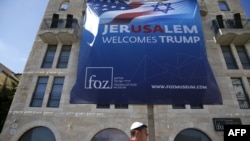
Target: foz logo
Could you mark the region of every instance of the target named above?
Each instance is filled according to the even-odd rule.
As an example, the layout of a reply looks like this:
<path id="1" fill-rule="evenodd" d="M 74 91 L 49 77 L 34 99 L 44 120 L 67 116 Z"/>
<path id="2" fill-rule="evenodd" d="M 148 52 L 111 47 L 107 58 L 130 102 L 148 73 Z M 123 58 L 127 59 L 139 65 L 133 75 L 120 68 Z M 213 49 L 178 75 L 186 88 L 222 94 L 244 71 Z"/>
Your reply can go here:
<path id="1" fill-rule="evenodd" d="M 111 67 L 86 67 L 85 82 L 85 89 L 112 89 L 113 79 L 113 68 Z"/>

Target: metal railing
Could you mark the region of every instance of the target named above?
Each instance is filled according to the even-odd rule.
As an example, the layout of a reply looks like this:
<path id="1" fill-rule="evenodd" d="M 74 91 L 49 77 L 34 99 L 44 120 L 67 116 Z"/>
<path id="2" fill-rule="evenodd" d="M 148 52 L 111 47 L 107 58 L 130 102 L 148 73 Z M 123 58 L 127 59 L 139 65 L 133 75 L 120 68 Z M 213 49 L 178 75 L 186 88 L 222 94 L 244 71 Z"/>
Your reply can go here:
<path id="1" fill-rule="evenodd" d="M 59 30 L 64 29 L 73 29 L 77 32 L 79 31 L 80 27 L 76 19 L 72 20 L 71 24 L 69 24 L 71 25 L 67 24 L 67 20 L 65 19 L 59 19 L 57 22 L 56 26 L 51 26 L 52 24 L 52 19 L 44 19 L 41 25 L 41 30 L 47 30 L 49 29 L 54 30 L 61 29 Z"/>
<path id="2" fill-rule="evenodd" d="M 223 25 L 225 26 L 221 27 L 215 18 L 213 21 L 212 19 L 212 23 L 211 28 L 214 32 L 216 34 L 218 33 L 219 29 L 239 29 L 246 30 L 250 30 L 250 20 L 248 19 L 241 19 L 242 27 L 242 28 L 237 27 L 237 26 L 234 21 L 234 19 L 224 19 L 223 21 Z"/>

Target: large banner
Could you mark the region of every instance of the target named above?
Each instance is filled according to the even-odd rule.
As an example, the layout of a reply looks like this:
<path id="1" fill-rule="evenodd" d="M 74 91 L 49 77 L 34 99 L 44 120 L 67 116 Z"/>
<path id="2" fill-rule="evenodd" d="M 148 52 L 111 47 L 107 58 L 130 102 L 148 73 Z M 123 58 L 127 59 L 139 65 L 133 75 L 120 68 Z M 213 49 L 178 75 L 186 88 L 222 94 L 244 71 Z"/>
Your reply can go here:
<path id="1" fill-rule="evenodd" d="M 220 92 L 213 74 L 207 59 L 201 22 L 199 7 L 196 0 L 172 0 L 157 2 L 126 2 L 122 0 L 89 0 L 87 3 L 86 16 L 84 20 L 82 35 L 81 47 L 79 56 L 77 78 L 70 95 L 70 103 L 81 104 L 91 103 L 106 104 L 222 104 L 222 100 Z"/>

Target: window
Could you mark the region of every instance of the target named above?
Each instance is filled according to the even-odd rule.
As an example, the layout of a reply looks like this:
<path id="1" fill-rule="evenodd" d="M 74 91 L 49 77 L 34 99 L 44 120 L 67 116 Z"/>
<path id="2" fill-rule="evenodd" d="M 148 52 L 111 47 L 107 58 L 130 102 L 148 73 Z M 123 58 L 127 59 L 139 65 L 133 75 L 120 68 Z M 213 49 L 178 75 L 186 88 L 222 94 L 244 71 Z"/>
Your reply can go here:
<path id="1" fill-rule="evenodd" d="M 216 22 L 217 20 L 216 24 L 218 27 L 219 28 L 224 28 L 224 23 L 223 16 L 221 15 L 216 15 Z"/>
<path id="2" fill-rule="evenodd" d="M 190 105 L 191 109 L 203 109 L 203 105 L 201 104 L 192 104 Z"/>
<path id="3" fill-rule="evenodd" d="M 71 49 L 71 45 L 64 45 L 63 47 L 62 45 L 62 49 L 58 60 L 57 68 L 67 68 L 69 58 Z"/>
<path id="4" fill-rule="evenodd" d="M 199 130 L 190 128 L 189 129 L 185 129 L 178 133 L 174 140 L 175 141 L 212 141 L 206 134 Z"/>
<path id="5" fill-rule="evenodd" d="M 50 28 L 57 28 L 59 19 L 59 14 L 53 14 L 51 23 Z"/>
<path id="6" fill-rule="evenodd" d="M 239 105 L 241 109 L 249 109 L 250 107 L 249 99 L 245 92 L 245 91 L 243 87 L 242 82 L 240 78 L 232 78 L 232 80 L 231 78 L 234 89 L 236 93 L 236 95 Z"/>
<path id="7" fill-rule="evenodd" d="M 234 58 L 230 48 L 230 46 L 221 46 L 222 51 L 226 64 L 228 69 L 238 69 L 238 67 L 235 61 L 235 58 Z"/>
<path id="8" fill-rule="evenodd" d="M 33 96 L 31 100 L 30 106 L 33 107 L 41 107 L 42 105 L 45 92 L 48 80 L 48 77 L 39 77 L 37 83 L 35 91 L 33 94 Z"/>
<path id="9" fill-rule="evenodd" d="M 74 15 L 68 14 L 67 17 L 66 22 L 66 26 L 64 27 L 68 28 L 72 28 L 73 16 Z"/>
<path id="10" fill-rule="evenodd" d="M 29 130 L 22 135 L 18 141 L 56 141 L 55 137 L 53 133 L 49 128 L 45 127 L 41 127 L 43 126 L 39 127 L 36 127 Z"/>
<path id="11" fill-rule="evenodd" d="M 240 60 L 244 69 L 250 69 L 250 63 L 249 58 L 245 49 L 244 46 L 236 46 L 236 49 L 238 53 Z"/>
<path id="12" fill-rule="evenodd" d="M 109 109 L 110 107 L 110 105 L 108 104 L 97 104 L 96 108 L 101 109 Z"/>
<path id="13" fill-rule="evenodd" d="M 118 129 L 112 128 L 108 128 L 106 129 L 99 131 L 101 132 L 96 133 L 94 137 L 90 140 L 93 141 L 129 141 L 129 138 L 127 134 L 122 131 Z"/>
<path id="14" fill-rule="evenodd" d="M 230 10 L 227 3 L 225 2 L 227 1 L 220 1 L 219 0 L 218 5 L 221 11 L 230 11 Z"/>
<path id="15" fill-rule="evenodd" d="M 185 109 L 185 104 L 173 104 L 172 107 L 174 109 Z"/>
<path id="16" fill-rule="evenodd" d="M 56 47 L 58 46 L 54 45 L 49 45 L 46 52 L 43 62 L 41 67 L 44 68 L 51 68 L 53 63 L 54 58 L 56 50 Z"/>
<path id="17" fill-rule="evenodd" d="M 128 104 L 115 104 L 115 109 L 128 109 Z"/>
<path id="18" fill-rule="evenodd" d="M 234 20 L 235 26 L 233 27 L 238 28 L 243 28 L 241 17 L 240 13 L 235 13 L 234 16 Z"/>
<path id="19" fill-rule="evenodd" d="M 69 6 L 69 1 L 65 1 L 67 2 L 62 2 L 60 7 L 60 11 L 67 11 Z"/>
<path id="20" fill-rule="evenodd" d="M 77 28 L 78 24 L 77 19 L 75 19 L 74 20 L 73 15 L 69 14 L 67 14 L 67 16 L 65 28 L 75 28 L 73 29 Z"/>
<path id="21" fill-rule="evenodd" d="M 64 77 L 55 77 L 52 88 L 49 98 L 48 102 L 47 107 L 59 107 L 61 96 L 63 85 L 64 81 Z"/>

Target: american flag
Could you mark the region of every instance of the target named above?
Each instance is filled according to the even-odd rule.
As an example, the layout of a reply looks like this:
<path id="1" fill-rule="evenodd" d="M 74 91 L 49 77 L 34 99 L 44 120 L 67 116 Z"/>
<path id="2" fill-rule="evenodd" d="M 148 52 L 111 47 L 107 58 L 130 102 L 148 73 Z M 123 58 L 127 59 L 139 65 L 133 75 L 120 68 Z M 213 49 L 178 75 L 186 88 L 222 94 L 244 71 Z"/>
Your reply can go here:
<path id="1" fill-rule="evenodd" d="M 187 0 L 173 0 L 157 2 L 127 2 L 123 0 L 88 0 L 87 3 L 87 7 L 89 7 L 101 20 L 100 19 L 100 24 L 111 23 L 127 23 L 131 22 L 134 18 L 141 17 L 148 17 L 163 16 L 170 15 L 183 14 L 191 11 L 187 9 Z M 192 0 L 195 1 L 197 0 Z"/>
<path id="2" fill-rule="evenodd" d="M 147 5 L 143 5 L 143 3 L 141 2 L 134 2 L 128 3 L 123 0 L 89 0 L 88 5 L 95 13 L 99 18 L 101 18 L 100 24 L 109 23 L 126 23 L 130 22 L 133 18 L 140 16 L 149 14 L 153 12 L 153 7 Z"/>
<path id="3" fill-rule="evenodd" d="M 171 0 L 159 2 L 127 2 L 123 0 L 87 0 L 86 19 L 84 26 L 85 28 L 93 34 L 94 38 L 97 36 L 98 30 L 98 26 L 101 24 L 116 24 L 125 23 L 125 24 L 133 22 L 133 20 L 143 19 L 143 20 L 147 19 L 156 20 L 156 17 L 165 18 L 168 16 L 183 18 L 187 18 L 187 15 L 190 15 L 190 12 L 194 12 L 195 7 L 188 6 L 189 3 L 190 5 L 190 1 L 194 2 L 198 2 L 195 0 Z M 92 46 L 94 42 L 95 38 L 90 44 Z"/>
<path id="4" fill-rule="evenodd" d="M 126 10 L 133 9 L 131 8 L 136 8 L 142 5 L 142 3 L 140 2 L 136 2 L 128 3 L 128 4 L 123 0 L 88 0 L 87 2 L 90 7 L 100 16 L 101 15 L 105 12 L 109 11 Z"/>

